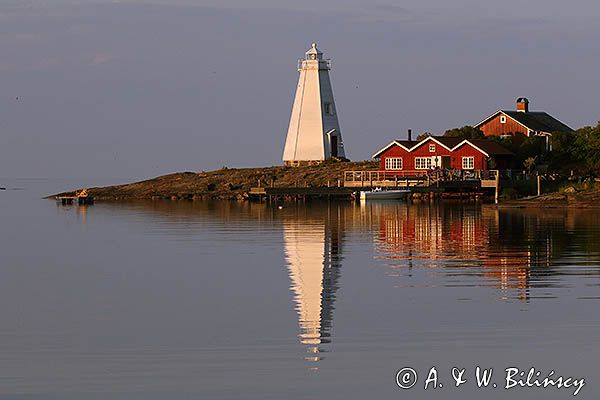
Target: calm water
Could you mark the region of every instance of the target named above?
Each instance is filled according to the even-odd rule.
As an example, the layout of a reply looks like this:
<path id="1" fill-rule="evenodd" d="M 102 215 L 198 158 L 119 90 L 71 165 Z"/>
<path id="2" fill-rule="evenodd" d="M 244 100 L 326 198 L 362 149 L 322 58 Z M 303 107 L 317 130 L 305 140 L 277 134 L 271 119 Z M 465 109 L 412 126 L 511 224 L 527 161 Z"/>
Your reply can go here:
<path id="1" fill-rule="evenodd" d="M 0 399 L 357 399 L 370 398 L 451 399 L 569 399 L 575 389 L 502 389 L 505 367 L 538 368 L 543 379 L 551 370 L 566 377 L 585 378 L 586 385 L 576 398 L 597 399 L 600 394 L 600 213 L 580 210 L 500 211 L 476 205 L 333 204 L 287 205 L 282 210 L 259 204 L 180 202 L 101 203 L 88 207 L 63 207 L 39 197 L 71 185 L 66 183 L 32 180 L 3 180 L 0 184 L 14 190 L 0 191 Z M 419 375 L 418 385 L 403 391 L 394 383 L 397 370 L 412 366 Z M 475 388 L 474 367 L 492 368 L 499 388 Z M 443 388 L 423 390 L 424 381 L 431 366 L 437 367 Z M 466 368 L 469 382 L 455 389 L 450 373 L 452 367 Z"/>

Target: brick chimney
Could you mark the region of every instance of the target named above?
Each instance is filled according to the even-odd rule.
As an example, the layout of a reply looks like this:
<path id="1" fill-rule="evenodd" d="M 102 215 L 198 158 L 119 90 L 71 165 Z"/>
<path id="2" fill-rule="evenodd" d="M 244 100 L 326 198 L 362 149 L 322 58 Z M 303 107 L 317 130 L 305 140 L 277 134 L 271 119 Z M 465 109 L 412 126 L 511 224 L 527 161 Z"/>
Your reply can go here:
<path id="1" fill-rule="evenodd" d="M 518 98 L 516 102 L 516 107 L 518 112 L 522 112 L 526 113 L 529 112 L 529 101 L 527 98 L 521 97 L 522 98 Z"/>

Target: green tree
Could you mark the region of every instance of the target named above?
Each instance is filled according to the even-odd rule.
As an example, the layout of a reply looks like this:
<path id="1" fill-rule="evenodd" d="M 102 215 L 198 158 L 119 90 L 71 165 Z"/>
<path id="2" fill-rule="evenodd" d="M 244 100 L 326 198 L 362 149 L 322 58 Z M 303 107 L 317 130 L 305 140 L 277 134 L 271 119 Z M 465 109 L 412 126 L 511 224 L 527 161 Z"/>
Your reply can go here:
<path id="1" fill-rule="evenodd" d="M 430 136 L 434 136 L 429 132 L 425 132 L 421 134 L 417 137 L 417 139 L 415 140 L 420 141 Z"/>
<path id="2" fill-rule="evenodd" d="M 572 149 L 574 141 L 575 135 L 570 132 L 554 132 L 551 138 L 552 148 L 552 152 L 551 157 L 553 163 L 567 163 L 572 161 Z"/>
<path id="3" fill-rule="evenodd" d="M 596 174 L 600 174 L 600 121 L 595 127 L 590 127 L 590 126 L 578 129 L 574 134 L 574 140 L 570 147 L 570 153 L 571 159 L 579 161 L 588 168 L 589 172 Z"/>
<path id="4" fill-rule="evenodd" d="M 539 156 L 543 153 L 545 145 L 545 138 L 538 136 L 530 136 L 523 139 L 516 150 L 516 154 L 522 158 L 523 160 L 530 157 L 537 157 L 539 160 Z"/>
<path id="5" fill-rule="evenodd" d="M 451 129 L 446 131 L 443 136 L 450 137 L 456 137 L 466 139 L 484 139 L 486 138 L 483 132 L 480 130 L 471 126 L 464 126 L 461 128 L 457 128 Z"/>

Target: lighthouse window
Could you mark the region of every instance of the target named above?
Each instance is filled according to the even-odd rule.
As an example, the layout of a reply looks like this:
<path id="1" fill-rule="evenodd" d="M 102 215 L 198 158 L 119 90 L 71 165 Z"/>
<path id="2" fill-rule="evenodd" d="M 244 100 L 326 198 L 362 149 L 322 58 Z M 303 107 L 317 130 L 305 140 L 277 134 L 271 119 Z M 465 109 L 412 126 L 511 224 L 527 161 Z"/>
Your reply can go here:
<path id="1" fill-rule="evenodd" d="M 333 107 L 331 103 L 324 103 L 324 110 L 325 114 L 329 115 L 333 115 Z"/>
<path id="2" fill-rule="evenodd" d="M 505 124 L 507 120 L 506 121 L 506 116 L 501 116 L 500 118 L 500 122 L 503 124 Z"/>

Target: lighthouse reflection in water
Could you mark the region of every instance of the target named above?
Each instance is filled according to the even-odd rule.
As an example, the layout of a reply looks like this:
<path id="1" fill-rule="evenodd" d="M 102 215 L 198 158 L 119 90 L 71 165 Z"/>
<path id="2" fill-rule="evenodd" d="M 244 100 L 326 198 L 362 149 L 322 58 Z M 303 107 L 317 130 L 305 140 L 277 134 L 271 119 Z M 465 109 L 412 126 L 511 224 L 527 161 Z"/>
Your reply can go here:
<path id="1" fill-rule="evenodd" d="M 306 210 L 297 209 L 294 216 L 285 218 L 283 224 L 285 258 L 287 263 L 299 324 L 299 338 L 301 343 L 308 346 L 306 359 L 310 361 L 319 361 L 322 356 L 323 349 L 321 345 L 330 342 L 335 298 L 339 283 L 341 268 L 342 219 L 339 214 L 342 209 L 335 207 L 323 209 L 316 215 L 314 213 L 308 214 Z"/>

